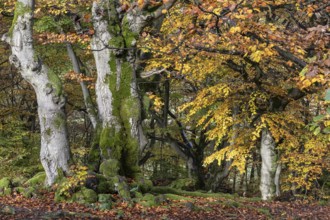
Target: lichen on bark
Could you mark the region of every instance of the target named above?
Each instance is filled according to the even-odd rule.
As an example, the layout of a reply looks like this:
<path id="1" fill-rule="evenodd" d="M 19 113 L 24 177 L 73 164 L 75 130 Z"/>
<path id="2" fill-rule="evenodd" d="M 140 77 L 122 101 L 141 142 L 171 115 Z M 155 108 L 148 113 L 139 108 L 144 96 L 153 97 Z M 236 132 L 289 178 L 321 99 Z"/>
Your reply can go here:
<path id="1" fill-rule="evenodd" d="M 63 95 L 62 94 L 62 89 L 63 91 L 62 84 L 62 83 L 58 75 L 50 69 L 49 69 L 47 73 L 47 76 L 49 80 L 50 83 L 51 84 L 46 86 L 53 88 L 56 91 L 54 91 L 57 96 Z"/>
<path id="2" fill-rule="evenodd" d="M 14 36 L 13 35 L 13 32 L 14 28 L 17 23 L 17 21 L 18 17 L 24 15 L 26 13 L 32 13 L 32 11 L 31 7 L 25 5 L 21 2 L 17 1 L 15 5 L 15 10 L 14 17 L 12 22 L 12 26 L 10 27 L 9 32 L 8 31 L 10 37 Z"/>
<path id="3" fill-rule="evenodd" d="M 105 0 L 93 4 L 93 11 L 95 34 L 92 43 L 93 49 L 95 49 L 94 55 L 96 60 L 98 74 L 100 81 L 105 91 L 97 91 L 99 112 L 103 113 L 103 118 L 107 119 L 106 123 L 102 123 L 99 136 L 99 144 L 101 155 L 101 160 L 100 171 L 112 184 L 116 185 L 116 190 L 122 198 L 129 199 L 130 195 L 129 189 L 125 179 L 121 176 L 132 177 L 142 183 L 143 177 L 138 166 L 138 154 L 139 148 L 138 123 L 140 116 L 140 105 L 136 90 L 136 79 L 134 67 L 135 42 L 138 35 L 132 31 L 127 16 L 121 17 L 116 9 L 116 2 L 113 0 Z M 110 100 L 105 107 L 103 103 L 107 100 Z M 111 111 L 104 110 L 103 107 L 111 109 Z M 107 49 L 103 50 L 105 41 Z"/>

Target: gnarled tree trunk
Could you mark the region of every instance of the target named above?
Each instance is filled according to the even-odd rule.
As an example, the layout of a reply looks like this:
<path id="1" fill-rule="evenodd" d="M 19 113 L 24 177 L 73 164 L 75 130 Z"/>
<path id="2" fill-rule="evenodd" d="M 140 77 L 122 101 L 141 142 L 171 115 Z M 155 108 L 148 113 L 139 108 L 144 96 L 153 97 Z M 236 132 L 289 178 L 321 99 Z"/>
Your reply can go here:
<path id="1" fill-rule="evenodd" d="M 99 170 L 107 177 L 115 180 L 119 194 L 124 198 L 128 196 L 129 192 L 120 189 L 126 189 L 124 181 L 120 181 L 120 176 L 125 176 L 134 178 L 145 183 L 138 167 L 138 159 L 139 149 L 143 149 L 142 145 L 146 143 L 141 127 L 141 105 L 137 90 L 136 55 L 136 41 L 144 27 L 162 15 L 162 10 L 167 9 L 172 6 L 175 1 L 171 0 L 159 7 L 156 11 L 152 12 L 146 10 L 150 2 L 146 1 L 142 7 L 136 5 L 136 3 L 132 3 L 130 9 L 126 11 L 119 0 L 102 0 L 93 2 L 92 13 L 93 24 L 95 32 L 91 44 L 96 64 L 97 74 L 96 90 L 98 111 L 100 124 L 98 131 L 99 137 L 98 144 L 100 149 L 101 163 Z"/>
<path id="2" fill-rule="evenodd" d="M 130 194 L 126 183 L 120 176 L 132 177 L 139 180 L 141 176 L 138 164 L 138 154 L 140 139 L 139 141 L 140 134 L 139 123 L 141 111 L 140 103 L 137 93 L 136 77 L 134 67 L 134 61 L 135 49 L 126 49 L 135 46 L 135 34 L 130 30 L 127 17 L 121 18 L 116 9 L 118 2 L 114 1 L 101 1 L 93 3 L 92 13 L 95 32 L 91 44 L 96 64 L 97 71 L 96 92 L 100 125 L 98 129 L 99 137 L 98 145 L 100 149 L 101 162 L 99 170 L 106 177 L 112 179 L 120 196 L 125 199 L 130 199 Z"/>
<path id="3" fill-rule="evenodd" d="M 69 144 L 67 136 L 66 119 L 64 108 L 66 102 L 62 92 L 62 86 L 58 76 L 41 63 L 40 59 L 36 60 L 34 54 L 32 34 L 34 0 L 18 0 L 16 4 L 14 21 L 8 34 L 5 35 L 1 38 L 11 45 L 12 53 L 10 60 L 16 67 L 22 75 L 24 79 L 28 81 L 33 87 L 36 93 L 38 105 L 38 110 L 41 133 L 41 146 L 40 157 L 47 176 L 46 185 L 52 185 L 58 174 L 58 170 L 68 172 L 68 162 L 70 158 Z"/>
<path id="4" fill-rule="evenodd" d="M 101 1 L 98 3 L 94 2 L 93 7 L 93 17 L 95 32 L 92 42 L 92 47 L 96 63 L 97 71 L 96 91 L 99 116 L 101 123 L 99 144 L 101 151 L 102 160 L 111 160 L 119 166 L 114 169 L 127 176 L 134 177 L 139 171 L 137 164 L 139 144 L 139 130 L 138 126 L 140 117 L 140 105 L 136 89 L 136 78 L 134 68 L 134 50 L 126 50 L 127 47 L 131 47 L 135 37 L 134 33 L 129 28 L 126 18 L 120 19 L 115 7 L 115 3 L 111 1 Z"/>

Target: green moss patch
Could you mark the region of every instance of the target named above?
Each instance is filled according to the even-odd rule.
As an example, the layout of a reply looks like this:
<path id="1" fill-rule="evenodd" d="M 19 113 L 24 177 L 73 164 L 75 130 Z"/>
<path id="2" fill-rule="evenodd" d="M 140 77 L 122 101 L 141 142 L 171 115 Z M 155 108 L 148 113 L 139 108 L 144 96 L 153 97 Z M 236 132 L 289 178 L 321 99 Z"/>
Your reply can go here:
<path id="1" fill-rule="evenodd" d="M 115 128 L 111 128 L 107 127 L 108 128 L 103 128 L 100 135 L 100 139 L 99 143 L 101 152 L 103 158 L 108 159 L 115 159 L 120 160 L 121 156 L 122 149 L 120 144 L 122 141 L 123 140 L 120 134 L 115 131 Z"/>
<path id="2" fill-rule="evenodd" d="M 98 194 L 98 202 L 103 203 L 113 202 L 112 201 L 112 195 L 110 194 Z"/>
<path id="3" fill-rule="evenodd" d="M 62 83 L 59 77 L 56 73 L 49 69 L 47 72 L 47 75 L 50 82 L 51 83 L 46 85 L 46 86 L 51 87 L 55 90 L 55 94 L 58 96 L 60 96 L 61 95 L 63 90 L 62 85 Z"/>
<path id="4" fill-rule="evenodd" d="M 178 179 L 174 181 L 170 184 L 170 187 L 172 187 L 176 189 L 187 190 L 194 190 L 196 188 L 197 180 L 192 178 L 187 178 L 183 179 Z"/>
<path id="5" fill-rule="evenodd" d="M 15 7 L 14 17 L 13 20 L 12 25 L 9 30 L 9 36 L 11 36 L 12 38 L 14 28 L 17 22 L 18 17 L 24 15 L 26 13 L 31 13 L 32 11 L 32 9 L 31 8 L 26 6 L 22 3 L 18 1 L 17 0 Z"/>
<path id="6" fill-rule="evenodd" d="M 115 159 L 109 159 L 104 161 L 103 161 L 100 166 L 100 172 L 107 178 L 113 177 L 117 175 L 118 175 L 119 167 L 119 161 Z"/>
<path id="7" fill-rule="evenodd" d="M 44 185 L 46 177 L 46 176 L 45 172 L 40 172 L 38 173 L 30 179 L 25 182 L 25 185 L 32 186 L 40 185 Z"/>
<path id="8" fill-rule="evenodd" d="M 0 182 L 0 189 L 3 190 L 7 188 L 10 188 L 11 186 L 11 180 L 7 177 L 5 177 L 1 179 Z"/>
<path id="9" fill-rule="evenodd" d="M 28 188 L 21 187 L 17 187 L 13 190 L 27 198 L 31 198 L 35 193 L 36 195 L 36 189 L 33 187 L 26 187 Z"/>
<path id="10" fill-rule="evenodd" d="M 117 191 L 119 195 L 123 200 L 128 201 L 132 198 L 131 197 L 130 193 L 129 188 L 126 182 L 122 181 L 122 182 L 115 183 L 115 185 L 117 189 Z"/>
<path id="11" fill-rule="evenodd" d="M 11 180 L 7 177 L 5 177 L 1 179 L 0 182 L 0 196 L 5 195 L 11 195 L 12 191 L 11 186 Z"/>
<path id="12" fill-rule="evenodd" d="M 82 187 L 79 191 L 73 194 L 72 197 L 71 201 L 74 202 L 76 202 L 84 204 L 89 204 L 94 203 L 98 201 L 98 196 L 96 192 L 90 189 L 88 189 L 84 187 Z"/>
<path id="13" fill-rule="evenodd" d="M 169 187 L 164 187 L 156 186 L 158 187 L 153 187 L 150 191 L 151 193 L 164 194 L 172 194 L 184 196 L 202 197 L 207 198 L 219 198 L 234 199 L 234 196 L 230 194 L 218 193 L 211 193 L 200 191 L 188 191 L 176 189 Z"/>
<path id="14" fill-rule="evenodd" d="M 182 201 L 195 201 L 195 199 L 189 197 L 183 196 L 172 194 L 165 194 L 166 198 L 171 200 Z"/>

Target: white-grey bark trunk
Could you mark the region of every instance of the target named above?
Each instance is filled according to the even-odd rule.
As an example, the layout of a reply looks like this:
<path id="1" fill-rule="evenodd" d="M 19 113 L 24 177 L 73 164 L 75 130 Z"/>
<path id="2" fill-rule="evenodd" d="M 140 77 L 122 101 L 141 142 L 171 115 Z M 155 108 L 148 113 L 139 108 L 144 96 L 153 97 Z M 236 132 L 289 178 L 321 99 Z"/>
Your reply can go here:
<path id="1" fill-rule="evenodd" d="M 103 17 L 108 13 L 112 13 L 108 11 L 109 6 L 107 1 L 93 2 L 92 15 L 93 13 L 93 22 L 95 33 L 92 40 L 91 45 L 96 63 L 97 75 L 96 87 L 97 103 L 99 113 L 99 117 L 102 122 L 102 127 L 115 127 L 118 132 L 122 126 L 119 122 L 119 118 L 113 114 L 113 101 L 113 93 L 109 87 L 109 75 L 116 74 L 116 90 L 119 91 L 120 89 L 122 74 L 122 60 L 111 55 L 111 53 L 115 54 L 117 52 L 113 49 L 109 49 L 112 45 L 109 46 L 109 42 L 112 37 L 109 31 L 109 21 Z M 132 137 L 138 140 L 141 149 L 145 146 L 147 142 L 143 132 L 139 117 L 128 118 L 130 125 L 130 132 Z M 132 77 L 130 93 L 132 98 L 137 100 L 138 98 L 135 74 L 133 64 L 132 66 Z M 116 65 L 116 72 L 112 72 L 109 63 L 113 61 Z M 142 22 L 138 22 L 136 26 Z M 131 47 L 135 45 L 127 45 Z"/>
<path id="2" fill-rule="evenodd" d="M 34 4 L 34 0 L 17 0 L 15 12 L 18 19 L 13 21 L 11 32 L 1 38 L 11 45 L 12 53 L 10 57 L 11 63 L 15 65 L 25 80 L 27 80 L 33 87 L 36 93 L 41 133 L 41 149 L 40 154 L 41 162 L 45 170 L 47 178 L 46 185 L 52 185 L 58 174 L 58 170 L 68 172 L 68 162 L 70 158 L 69 145 L 67 136 L 66 117 L 64 109 L 65 99 L 62 93 L 61 84 L 58 77 L 55 74 L 48 70 L 46 66 L 42 64 L 40 60 L 36 61 L 34 54 L 32 34 L 33 12 Z"/>
<path id="3" fill-rule="evenodd" d="M 277 164 L 277 158 L 275 150 L 275 141 L 267 127 L 266 128 L 262 130 L 261 143 L 261 150 L 260 150 L 262 162 L 261 171 L 261 178 L 260 187 L 261 195 L 263 200 L 268 200 L 272 199 L 275 195 L 275 192 L 279 194 L 280 190 L 279 189 L 279 181 L 280 169 L 280 165 Z M 276 190 L 276 184 L 278 189 Z"/>
<path id="4" fill-rule="evenodd" d="M 112 38 L 108 30 L 108 20 L 103 18 L 104 5 L 98 5 L 103 3 L 93 2 L 92 15 L 93 13 L 93 24 L 95 32 L 91 42 L 91 46 L 95 60 L 96 64 L 97 74 L 97 78 L 95 87 L 97 99 L 98 115 L 103 127 L 109 127 L 113 124 L 114 118 L 112 112 L 112 94 L 110 90 L 109 85 L 108 79 L 111 73 L 109 63 L 111 50 L 107 48 L 109 40 Z"/>
<path id="5" fill-rule="evenodd" d="M 275 189 L 275 194 L 277 197 L 280 196 L 281 192 L 280 187 L 280 178 L 281 170 L 282 169 L 281 166 L 280 162 L 277 166 L 275 175 L 274 182 L 276 190 Z"/>

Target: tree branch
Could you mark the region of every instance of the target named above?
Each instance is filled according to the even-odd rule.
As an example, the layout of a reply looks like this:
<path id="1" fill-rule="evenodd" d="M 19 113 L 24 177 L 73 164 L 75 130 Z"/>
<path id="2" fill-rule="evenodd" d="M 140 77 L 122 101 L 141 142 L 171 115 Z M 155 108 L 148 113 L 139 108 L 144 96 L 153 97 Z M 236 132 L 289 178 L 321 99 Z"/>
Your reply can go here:
<path id="1" fill-rule="evenodd" d="M 155 19 L 157 19 L 163 15 L 163 10 L 168 10 L 178 1 L 176 0 L 167 0 L 169 1 L 165 1 L 167 2 L 165 3 L 159 8 L 154 12 L 152 17 Z"/>

